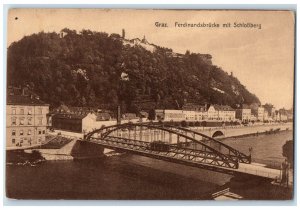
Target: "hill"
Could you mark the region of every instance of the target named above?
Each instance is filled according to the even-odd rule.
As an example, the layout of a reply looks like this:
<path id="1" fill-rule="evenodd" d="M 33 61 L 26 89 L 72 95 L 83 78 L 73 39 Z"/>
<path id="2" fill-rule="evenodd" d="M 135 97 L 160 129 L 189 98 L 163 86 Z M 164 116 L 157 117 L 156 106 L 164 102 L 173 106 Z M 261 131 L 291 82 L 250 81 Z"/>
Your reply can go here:
<path id="1" fill-rule="evenodd" d="M 11 44 L 8 49 L 8 55 L 7 84 L 14 86 L 27 86 L 36 93 L 40 95 L 41 99 L 55 107 L 62 103 L 74 106 L 90 106 L 114 109 L 120 103 L 124 111 L 136 111 L 140 109 L 163 108 L 181 108 L 186 102 L 190 102 L 199 104 L 208 103 L 229 105 L 234 107 L 238 104 L 245 104 L 260 103 L 259 99 L 241 84 L 238 79 L 227 73 L 220 68 L 212 64 L 210 55 L 206 54 L 192 53 L 188 51 L 184 54 L 175 53 L 170 49 L 151 44 L 144 38 L 128 40 L 117 34 L 110 34 L 83 30 L 78 33 L 74 30 L 64 29 L 59 33 L 46 33 L 42 32 L 25 37 L 19 41 Z"/>

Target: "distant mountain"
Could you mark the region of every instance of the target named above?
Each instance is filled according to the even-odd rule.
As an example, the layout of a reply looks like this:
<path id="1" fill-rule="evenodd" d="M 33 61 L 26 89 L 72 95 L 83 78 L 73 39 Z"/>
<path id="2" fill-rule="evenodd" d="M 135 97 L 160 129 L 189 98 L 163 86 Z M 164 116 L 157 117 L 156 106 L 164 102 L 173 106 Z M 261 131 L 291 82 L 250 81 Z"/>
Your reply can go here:
<path id="1" fill-rule="evenodd" d="M 198 104 L 208 103 L 229 105 L 234 107 L 238 104 L 245 104 L 260 103 L 259 99 L 241 84 L 238 79 L 228 74 L 219 67 L 212 65 L 211 55 L 187 52 L 183 54 L 176 53 L 169 49 L 149 43 L 145 37 L 141 40 L 137 38 L 129 40 L 124 37 L 117 34 L 108 35 L 107 33 L 83 30 L 78 33 L 74 30 L 64 29 L 59 33 L 46 33 L 42 32 L 28 36 L 17 42 L 12 43 L 8 49 L 8 85 L 17 86 L 29 86 L 30 89 L 39 94 L 42 100 L 54 106 L 62 104 L 77 106 L 90 106 L 110 108 L 114 110 L 117 105 L 121 103 L 123 111 L 137 111 L 141 109 L 162 108 L 181 108 L 185 103 L 190 102 Z"/>

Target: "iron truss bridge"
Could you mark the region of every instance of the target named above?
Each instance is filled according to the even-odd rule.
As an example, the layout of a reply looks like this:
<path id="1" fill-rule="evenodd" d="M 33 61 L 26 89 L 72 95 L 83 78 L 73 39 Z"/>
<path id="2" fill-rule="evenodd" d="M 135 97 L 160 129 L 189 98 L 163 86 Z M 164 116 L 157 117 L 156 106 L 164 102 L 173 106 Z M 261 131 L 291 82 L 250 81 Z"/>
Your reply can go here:
<path id="1" fill-rule="evenodd" d="M 239 163 L 251 163 L 251 156 L 247 156 L 233 148 L 213 138 L 191 130 L 179 127 L 158 125 L 146 124 L 140 123 L 136 124 L 130 123 L 125 124 L 110 126 L 95 130 L 85 135 L 84 141 L 88 141 L 99 144 L 106 148 L 130 153 L 158 159 L 197 167 L 210 170 L 223 172 L 232 174 L 232 170 L 223 170 L 226 169 L 239 169 Z"/>

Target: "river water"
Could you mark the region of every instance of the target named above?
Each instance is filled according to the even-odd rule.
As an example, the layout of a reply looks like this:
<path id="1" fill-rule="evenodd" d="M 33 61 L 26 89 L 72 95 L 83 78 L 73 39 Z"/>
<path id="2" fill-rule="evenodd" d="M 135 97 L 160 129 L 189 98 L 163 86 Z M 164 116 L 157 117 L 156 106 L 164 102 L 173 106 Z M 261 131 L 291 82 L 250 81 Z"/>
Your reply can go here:
<path id="1" fill-rule="evenodd" d="M 148 158 L 144 157 L 126 154 L 123 154 L 104 158 L 99 160 L 89 161 L 49 161 L 35 167 L 25 166 L 6 166 L 6 193 L 8 198 L 27 199 L 144 199 L 207 199 L 207 196 L 218 189 L 230 180 L 231 176 L 218 173 Z M 252 156 L 255 161 L 263 163 L 269 161 L 276 163 L 280 163 L 283 159 L 281 149 L 286 140 L 292 139 L 293 135 L 292 131 L 285 131 L 274 134 L 225 139 L 224 142 L 248 154 L 249 152 L 249 147 L 253 147 Z"/>

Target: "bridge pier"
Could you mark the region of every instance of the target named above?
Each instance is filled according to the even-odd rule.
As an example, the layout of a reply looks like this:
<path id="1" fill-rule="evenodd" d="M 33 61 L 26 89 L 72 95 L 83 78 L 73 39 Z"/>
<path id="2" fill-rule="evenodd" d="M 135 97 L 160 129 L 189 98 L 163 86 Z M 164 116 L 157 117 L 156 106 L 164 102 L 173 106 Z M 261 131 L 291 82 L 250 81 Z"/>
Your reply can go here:
<path id="1" fill-rule="evenodd" d="M 75 159 L 73 160 L 87 159 L 91 159 L 100 158 L 105 156 L 103 152 L 104 152 L 104 148 L 101 146 L 97 144 L 90 142 L 83 141 L 77 140 L 72 149 L 70 155 Z"/>

